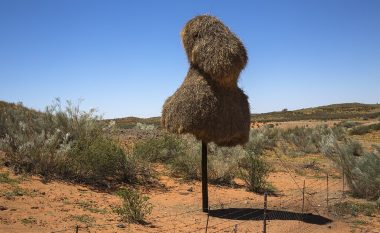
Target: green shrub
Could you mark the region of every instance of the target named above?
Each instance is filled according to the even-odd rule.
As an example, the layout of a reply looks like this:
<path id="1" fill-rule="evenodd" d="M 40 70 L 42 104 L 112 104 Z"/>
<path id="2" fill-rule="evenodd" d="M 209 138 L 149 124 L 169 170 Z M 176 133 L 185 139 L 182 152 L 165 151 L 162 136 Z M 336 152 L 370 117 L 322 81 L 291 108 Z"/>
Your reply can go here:
<path id="1" fill-rule="evenodd" d="M 210 183 L 221 185 L 225 185 L 229 186 L 234 184 L 234 179 L 236 178 L 238 171 L 239 160 L 244 157 L 247 156 L 247 152 L 241 146 L 231 147 L 218 147 L 214 144 L 209 145 L 208 166 L 208 179 Z"/>
<path id="2" fill-rule="evenodd" d="M 173 135 L 166 135 L 156 138 L 146 139 L 148 140 L 141 141 L 135 144 L 133 152 L 136 156 L 142 159 L 152 162 L 156 162 L 169 163 L 177 156 L 183 153 L 184 148 L 183 147 L 183 143 L 180 138 Z"/>
<path id="3" fill-rule="evenodd" d="M 353 128 L 349 131 L 351 135 L 362 135 L 370 132 L 371 131 L 370 127 L 369 127 L 366 125 L 362 126 L 355 127 Z"/>
<path id="4" fill-rule="evenodd" d="M 101 135 L 94 135 L 91 137 L 85 136 L 81 137 L 74 141 L 67 157 L 67 165 L 70 166 L 61 170 L 74 179 L 85 180 L 83 181 L 91 182 L 91 180 L 102 181 L 109 177 L 119 178 L 124 177 L 123 172 L 125 171 L 126 161 L 126 156 L 121 148 L 113 141 Z"/>
<path id="5" fill-rule="evenodd" d="M 337 125 L 347 128 L 352 128 L 361 124 L 361 123 L 353 121 L 347 120 L 342 122 L 341 122 Z"/>
<path id="6" fill-rule="evenodd" d="M 9 177 L 9 173 L 7 172 L 5 173 L 0 173 L 0 183 L 5 183 L 13 185 L 19 183 L 19 180 L 17 179 L 13 179 Z"/>
<path id="7" fill-rule="evenodd" d="M 246 153 L 242 147 L 234 147 L 230 148 L 224 147 L 218 147 L 212 143 L 208 143 L 208 179 L 209 183 L 229 186 L 234 184 L 234 180 L 236 177 L 238 166 L 238 159 Z M 201 180 L 201 145 L 193 138 L 188 136 L 182 138 L 182 143 L 183 151 L 172 160 L 169 165 L 172 176 L 181 177 L 187 180 Z"/>
<path id="8" fill-rule="evenodd" d="M 87 214 L 84 214 L 80 215 L 70 215 L 70 219 L 75 221 L 80 222 L 87 225 L 88 226 L 92 226 L 96 221 L 97 220 L 93 217 Z"/>
<path id="9" fill-rule="evenodd" d="M 37 221 L 34 217 L 30 216 L 31 217 L 21 219 L 21 223 L 26 225 L 27 224 L 36 224 L 37 222 Z"/>
<path id="10" fill-rule="evenodd" d="M 170 166 L 170 170 L 172 175 L 177 177 L 181 177 L 187 180 L 201 180 L 201 148 L 200 143 L 195 141 L 194 139 L 188 138 L 187 144 L 184 145 L 185 149 L 184 153 L 177 155 L 171 162 Z"/>
<path id="11" fill-rule="evenodd" d="M 336 139 L 340 141 L 346 140 L 347 136 L 347 131 L 344 127 L 336 126 L 334 127 L 332 127 L 331 130 Z M 325 136 L 329 134 L 330 134 L 330 132 L 326 132 L 326 133 L 322 135 Z"/>
<path id="12" fill-rule="evenodd" d="M 249 141 L 244 147 L 246 150 L 258 155 L 262 154 L 265 150 L 270 150 L 274 148 L 279 137 L 279 130 L 276 128 L 272 128 L 268 126 L 264 126 L 256 129 L 252 129 L 250 132 L 250 136 Z"/>
<path id="13" fill-rule="evenodd" d="M 263 193 L 268 190 L 268 184 L 266 180 L 269 174 L 270 170 L 269 166 L 263 159 L 260 155 L 256 155 L 251 152 L 250 154 L 240 159 L 239 164 L 239 175 L 241 179 L 243 179 L 246 184 L 248 190 L 252 192 Z"/>
<path id="14" fill-rule="evenodd" d="M 353 195 L 358 197 L 377 200 L 376 199 L 380 198 L 380 148 L 376 146 L 374 152 L 366 152 L 361 156 L 357 157 L 358 149 L 358 142 L 348 141 L 339 144 L 334 137 L 330 135 L 323 140 L 323 153 L 333 160 L 343 171 Z"/>
<path id="15" fill-rule="evenodd" d="M 351 135 L 361 135 L 369 133 L 373 131 L 375 131 L 380 130 L 380 123 L 376 123 L 368 125 L 363 125 L 352 128 L 350 132 Z"/>
<path id="16" fill-rule="evenodd" d="M 20 106 L 4 108 L 0 108 L 0 125 L 6 130 L 1 134 L 0 143 L 0 149 L 6 152 L 6 159 L 16 172 L 27 172 L 40 174 L 46 177 L 54 177 L 96 184 L 105 185 L 109 183 L 107 180 L 122 181 L 130 181 L 136 179 L 136 175 L 129 173 L 129 167 L 141 168 L 139 166 L 131 163 L 138 163 L 138 161 L 129 159 L 110 134 L 112 131 L 112 127 L 102 122 L 100 117 L 95 115 L 95 111 L 91 110 L 88 112 L 81 111 L 79 107 L 68 102 L 64 108 L 58 99 L 54 104 L 46 108 L 45 112 L 38 112 Z"/>
<path id="17" fill-rule="evenodd" d="M 132 183 L 137 183 L 146 185 L 149 184 L 153 184 L 157 182 L 157 175 L 156 171 L 152 167 L 151 163 L 136 156 L 132 153 L 130 153 L 126 155 L 126 159 L 123 173 L 124 177 L 123 179 L 125 182 Z"/>
<path id="18" fill-rule="evenodd" d="M 320 144 L 323 138 L 327 135 L 334 135 L 334 137 L 340 140 L 345 140 L 345 132 L 343 127 L 337 126 L 330 128 L 326 125 L 318 125 L 313 128 L 299 127 L 291 128 L 283 130 L 280 133 L 281 137 L 283 140 L 296 148 L 295 151 L 291 151 L 290 153 L 300 155 L 312 153 L 317 153 L 321 152 Z"/>
<path id="19" fill-rule="evenodd" d="M 358 216 L 359 214 L 363 214 L 366 216 L 373 216 L 378 213 L 380 213 L 380 206 L 376 204 L 368 203 L 356 203 L 348 201 L 344 202 L 339 202 L 333 205 L 333 211 L 339 216 L 350 215 L 354 216 Z"/>
<path id="20" fill-rule="evenodd" d="M 298 127 L 288 129 L 283 131 L 281 135 L 284 140 L 289 143 L 297 147 L 297 149 L 303 152 L 304 153 L 318 153 L 317 142 L 320 135 L 320 128 L 316 129 L 303 127 L 304 126 L 300 127 L 296 126 Z"/>
<path id="21" fill-rule="evenodd" d="M 149 198 L 132 189 L 123 188 L 115 193 L 122 198 L 123 202 L 122 206 L 117 207 L 113 210 L 119 215 L 120 215 L 123 221 L 138 223 L 144 223 L 146 216 L 150 214 L 153 208 L 153 206 L 148 202 Z"/>
<path id="22" fill-rule="evenodd" d="M 135 127 L 133 128 L 140 130 L 152 130 L 156 129 L 156 126 L 151 124 L 146 124 L 138 122 L 137 122 Z"/>
<path id="23" fill-rule="evenodd" d="M 354 140 L 350 140 L 346 143 L 347 151 L 351 154 L 355 156 L 361 156 L 365 155 L 365 153 L 362 144 L 359 142 Z"/>

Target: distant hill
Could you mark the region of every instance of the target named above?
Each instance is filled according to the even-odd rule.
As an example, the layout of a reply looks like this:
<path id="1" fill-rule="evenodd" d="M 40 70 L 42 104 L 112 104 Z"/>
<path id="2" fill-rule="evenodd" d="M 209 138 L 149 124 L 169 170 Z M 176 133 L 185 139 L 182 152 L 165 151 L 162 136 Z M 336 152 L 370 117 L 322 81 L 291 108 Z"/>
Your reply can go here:
<path id="1" fill-rule="evenodd" d="M 373 104 L 351 103 L 345 103 L 341 104 L 335 104 L 323 106 L 302 109 L 291 111 L 284 110 L 280 111 L 266 113 L 256 114 L 251 114 L 251 121 L 266 122 L 272 121 L 277 122 L 285 121 L 306 120 L 325 120 L 342 119 L 365 118 L 375 118 L 380 117 L 380 104 Z"/>
<path id="2" fill-rule="evenodd" d="M 266 113 L 256 114 L 251 114 L 251 120 L 261 122 L 268 122 L 272 121 L 277 122 L 289 121 L 302 120 L 331 120 L 336 119 L 371 118 L 375 118 L 380 117 L 380 104 L 373 104 L 351 103 L 345 103 L 341 104 L 335 104 L 324 106 L 315 107 L 289 111 L 286 110 Z M 160 128 L 160 117 L 145 118 L 129 117 L 124 118 L 120 118 L 114 119 L 119 127 L 124 128 L 130 128 L 134 127 L 137 123 L 152 124 Z"/>
<path id="3" fill-rule="evenodd" d="M 290 111 L 286 110 L 271 112 L 267 113 L 253 114 L 251 116 L 251 121 L 264 122 L 277 122 L 303 120 L 322 120 L 345 119 L 355 119 L 353 118 L 371 119 L 380 117 L 380 104 L 345 103 L 341 104 L 335 104 L 323 106 L 302 109 Z M 124 118 L 109 119 L 104 121 L 115 120 L 116 124 L 121 128 L 133 128 L 138 123 L 153 125 L 160 128 L 160 117 L 143 118 L 133 117 L 126 117 Z M 25 107 L 21 104 L 8 103 L 0 100 L 0 113 L 5 109 L 14 108 L 12 109 L 27 110 L 34 114 L 41 114 L 41 112 Z"/>
<path id="4" fill-rule="evenodd" d="M 123 118 L 119 118 L 107 120 L 108 121 L 113 120 L 115 121 L 117 126 L 121 128 L 126 128 L 126 129 L 135 127 L 137 123 L 141 123 L 146 124 L 153 125 L 159 128 L 160 128 L 160 117 L 143 118 L 133 117 L 127 117 Z"/>
<path id="5" fill-rule="evenodd" d="M 20 108 L 26 109 L 21 103 L 17 104 L 13 103 L 10 103 L 3 101 L 0 100 L 0 109 L 4 109 L 11 108 L 15 109 Z"/>
<path id="6" fill-rule="evenodd" d="M 34 114 L 42 114 L 42 113 L 33 109 L 25 107 L 22 103 L 10 103 L 0 100 L 0 113 L 5 110 L 9 109 L 18 110 L 22 110 L 27 111 Z"/>

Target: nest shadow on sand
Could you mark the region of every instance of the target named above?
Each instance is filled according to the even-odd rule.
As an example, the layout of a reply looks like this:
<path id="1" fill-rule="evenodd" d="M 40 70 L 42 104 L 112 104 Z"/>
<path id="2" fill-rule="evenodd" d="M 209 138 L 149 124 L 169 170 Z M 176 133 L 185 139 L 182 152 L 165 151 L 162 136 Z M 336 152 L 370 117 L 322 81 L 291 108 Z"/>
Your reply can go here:
<path id="1" fill-rule="evenodd" d="M 226 219 L 237 220 L 250 220 L 259 221 L 264 219 L 264 209 L 248 208 L 227 208 L 225 209 L 217 209 L 209 211 L 209 215 L 213 217 Z M 304 214 L 295 212 L 277 210 L 273 210 L 267 209 L 267 220 L 299 220 L 306 223 L 319 225 L 323 225 L 328 224 L 332 222 L 332 220 L 322 216 L 309 213 Z"/>

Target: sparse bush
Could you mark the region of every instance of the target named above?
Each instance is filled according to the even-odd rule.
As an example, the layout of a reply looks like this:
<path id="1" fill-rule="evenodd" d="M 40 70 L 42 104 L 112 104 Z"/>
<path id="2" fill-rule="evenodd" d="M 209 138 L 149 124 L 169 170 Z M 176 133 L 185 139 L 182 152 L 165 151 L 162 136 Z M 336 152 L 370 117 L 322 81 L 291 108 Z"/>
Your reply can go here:
<path id="1" fill-rule="evenodd" d="M 28 172 L 40 174 L 46 177 L 54 177 L 95 184 L 99 184 L 103 185 L 107 184 L 106 179 L 125 181 L 133 180 L 130 173 L 127 173 L 127 167 L 134 166 L 131 162 L 137 162 L 132 160 L 127 160 L 126 156 L 124 152 L 108 133 L 112 129 L 101 121 L 100 117 L 95 115 L 95 111 L 84 112 L 69 102 L 64 109 L 58 99 L 54 104 L 46 108 L 45 112 L 37 112 L 20 106 L 5 108 L 1 108 L 0 120 L 0 124 L 6 131 L 1 133 L 0 144 L 0 149 L 6 152 L 6 160 L 13 167 L 16 172 Z"/>
<path id="2" fill-rule="evenodd" d="M 358 126 L 351 129 L 350 134 L 353 135 L 361 135 L 369 133 L 373 131 L 380 130 L 380 123 L 374 123 L 376 124 L 364 125 Z"/>
<path id="3" fill-rule="evenodd" d="M 117 207 L 113 210 L 119 215 L 120 215 L 123 221 L 138 223 L 144 223 L 146 216 L 150 214 L 153 208 L 152 204 L 148 203 L 149 197 L 143 195 L 137 191 L 132 189 L 123 188 L 115 193 L 122 198 L 123 202 L 122 206 Z"/>
<path id="4" fill-rule="evenodd" d="M 156 138 L 146 139 L 148 140 L 141 141 L 135 144 L 133 152 L 136 157 L 152 162 L 158 162 L 169 163 L 177 156 L 181 155 L 184 150 L 183 143 L 180 138 L 173 135 L 166 135 Z"/>
<path id="5" fill-rule="evenodd" d="M 347 136 L 347 130 L 345 128 L 338 126 L 336 126 L 331 128 L 332 132 L 337 140 L 341 141 L 346 140 Z M 324 136 L 329 134 L 329 132 L 326 132 L 324 135 Z"/>
<path id="6" fill-rule="evenodd" d="M 0 173 L 0 183 L 5 183 L 13 185 L 18 183 L 18 180 L 17 179 L 13 179 L 9 177 L 9 173 L 7 172 L 5 173 Z"/>
<path id="7" fill-rule="evenodd" d="M 371 131 L 370 127 L 369 127 L 366 125 L 362 126 L 355 127 L 353 128 L 349 131 L 351 135 L 362 135 L 370 132 Z"/>
<path id="8" fill-rule="evenodd" d="M 361 156 L 365 155 L 365 154 L 362 144 L 361 144 L 357 141 L 353 140 L 349 140 L 347 144 L 345 145 L 348 147 L 347 149 L 352 155 L 357 156 Z"/>
<path id="9" fill-rule="evenodd" d="M 120 178 L 124 177 L 124 173 L 126 164 L 126 156 L 121 148 L 113 141 L 100 134 L 95 136 L 89 137 L 87 136 L 81 137 L 73 142 L 70 150 L 67 156 L 67 164 L 64 164 L 69 168 L 60 168 L 70 174 L 65 174 L 75 179 L 83 180 L 90 183 L 93 180 L 101 182 L 109 177 Z"/>
<path id="10" fill-rule="evenodd" d="M 138 122 L 137 121 L 135 128 L 135 129 L 144 130 L 152 130 L 156 129 L 156 126 L 154 125 L 146 124 Z"/>
<path id="11" fill-rule="evenodd" d="M 257 129 L 251 129 L 250 133 L 250 137 L 249 141 L 244 147 L 246 150 L 251 152 L 257 155 L 261 155 L 264 151 L 265 150 L 270 150 L 274 148 L 278 139 L 279 134 L 279 130 L 276 128 L 272 128 L 266 125 L 262 127 Z"/>
<path id="12" fill-rule="evenodd" d="M 322 150 L 320 147 L 322 138 L 323 138 L 327 135 L 334 135 L 334 137 L 340 140 L 345 140 L 345 132 L 343 128 L 338 126 L 330 128 L 326 125 L 318 125 L 314 128 L 298 127 L 292 128 L 281 131 L 281 138 L 288 143 L 296 147 L 296 150 L 291 152 L 293 154 L 298 154 L 300 155 L 312 153 L 318 153 Z"/>
<path id="13" fill-rule="evenodd" d="M 21 223 L 25 224 L 23 225 L 30 224 L 36 224 L 37 222 L 37 221 L 34 217 L 30 216 L 31 217 L 21 219 Z"/>
<path id="14" fill-rule="evenodd" d="M 250 153 L 250 154 L 240 159 L 239 164 L 239 175 L 245 182 L 248 190 L 253 192 L 262 193 L 268 190 L 268 184 L 266 180 L 268 175 L 269 175 L 270 169 L 269 165 L 265 162 L 261 156 Z"/>
<path id="15" fill-rule="evenodd" d="M 181 177 L 187 180 L 200 180 L 201 176 L 201 167 L 200 144 L 193 139 L 188 138 L 185 145 L 185 149 L 184 153 L 177 155 L 172 161 L 170 165 L 171 174 L 175 176 Z"/>
<path id="16" fill-rule="evenodd" d="M 345 202 L 339 202 L 333 205 L 333 211 L 339 216 L 350 215 L 354 216 L 358 216 L 359 214 L 363 214 L 366 216 L 373 216 L 380 212 L 380 206 L 376 204 L 368 203 L 356 203 L 347 201 Z"/>
<path id="17" fill-rule="evenodd" d="M 147 185 L 148 184 L 154 184 L 157 180 L 157 173 L 152 167 L 151 163 L 138 157 L 132 153 L 130 153 L 126 155 L 126 159 L 125 164 L 123 175 L 124 175 L 123 181 L 125 181 L 129 183 L 138 183 Z"/>
<path id="18" fill-rule="evenodd" d="M 237 160 L 234 158 L 227 158 L 221 159 L 214 156 L 209 159 L 208 164 L 208 179 L 209 183 L 221 185 L 225 185 L 230 186 L 234 184 L 234 179 L 236 175 L 237 164 Z"/>
<path id="19" fill-rule="evenodd" d="M 95 221 L 96 223 L 96 219 L 93 217 L 87 214 L 83 214 L 81 215 L 70 215 L 70 219 L 75 221 L 80 222 L 87 225 L 88 226 L 92 226 Z"/>
<path id="20" fill-rule="evenodd" d="M 238 172 L 239 164 L 240 159 L 247 156 L 247 152 L 240 146 L 232 147 L 218 147 L 214 144 L 211 144 L 209 148 L 208 165 L 208 178 L 210 183 L 222 185 L 233 185 Z"/>
<path id="21" fill-rule="evenodd" d="M 208 179 L 210 183 L 222 185 L 233 185 L 233 181 L 236 176 L 238 165 L 238 160 L 240 156 L 245 153 L 244 149 L 241 147 L 234 147 L 230 148 L 222 147 L 218 147 L 214 144 L 209 144 L 208 149 Z M 194 179 L 199 180 L 201 179 L 201 150 L 200 143 L 189 137 L 188 137 L 182 141 L 185 149 L 183 153 L 177 156 L 170 164 L 171 173 L 176 176 L 179 176 L 185 179 L 190 180 Z"/>
<path id="22" fill-rule="evenodd" d="M 353 121 L 347 120 L 348 121 L 344 121 L 338 124 L 340 126 L 347 128 L 352 128 L 361 124 L 361 123 Z"/>
<path id="23" fill-rule="evenodd" d="M 24 196 L 30 193 L 25 189 L 22 188 L 18 186 L 12 186 L 14 187 L 10 190 L 4 191 L 5 192 L 0 192 L 0 196 L 2 196 L 9 200 L 13 199 L 18 196 Z"/>
<path id="24" fill-rule="evenodd" d="M 171 167 L 171 174 L 175 176 L 184 178 L 186 180 L 200 180 L 201 174 L 200 166 L 201 160 L 199 154 L 193 156 L 185 154 L 186 155 L 181 155 L 176 158 L 172 163 L 170 169 Z"/>
<path id="25" fill-rule="evenodd" d="M 336 140 L 333 135 L 328 135 L 322 142 L 323 147 L 322 149 L 323 153 L 333 160 L 343 171 L 354 196 L 375 200 L 380 198 L 380 148 L 375 146 L 375 150 L 372 152 L 368 152 L 359 157 L 355 156 L 358 152 L 358 143 L 356 142 L 349 141 L 339 144 Z"/>
<path id="26" fill-rule="evenodd" d="M 313 130 L 312 128 L 300 127 L 296 126 L 298 127 L 288 129 L 283 131 L 281 137 L 286 141 L 294 145 L 301 151 L 305 153 L 316 153 L 318 150 L 315 143 L 316 137 L 319 134 L 313 134 Z"/>

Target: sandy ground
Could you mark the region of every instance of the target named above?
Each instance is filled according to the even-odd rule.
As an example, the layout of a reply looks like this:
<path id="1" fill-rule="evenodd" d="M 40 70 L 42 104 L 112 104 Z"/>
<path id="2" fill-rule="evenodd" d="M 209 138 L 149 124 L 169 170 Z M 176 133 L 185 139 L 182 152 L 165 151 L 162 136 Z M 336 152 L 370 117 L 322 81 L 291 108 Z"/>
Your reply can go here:
<path id="1" fill-rule="evenodd" d="M 211 212 L 209 216 L 201 212 L 201 191 L 199 182 L 188 183 L 165 176 L 160 177 L 161 188 L 155 188 L 145 191 L 154 207 L 152 214 L 147 219 L 148 225 L 125 224 L 119 224 L 119 218 L 111 209 L 122 202 L 118 197 L 110 193 L 93 190 L 87 186 L 77 185 L 55 181 L 44 183 L 38 176 L 22 177 L 9 174 L 12 179 L 19 180 L 17 184 L 1 183 L 0 212 L 0 232 L 75 232 L 75 225 L 79 226 L 79 232 L 204 232 L 208 223 L 208 232 L 233 232 L 235 228 L 239 232 L 261 232 L 263 227 L 263 196 L 247 192 L 244 187 L 232 188 L 209 185 L 209 195 Z M 379 232 L 374 229 L 380 229 L 380 216 L 373 217 L 369 220 L 365 219 L 370 224 L 363 226 L 353 226 L 350 219 L 332 219 L 330 214 L 326 211 L 325 191 L 326 179 L 304 176 L 279 171 L 271 174 L 270 181 L 279 190 L 276 196 L 268 196 L 268 211 L 267 232 Z M 341 184 L 341 179 L 331 177 L 330 182 L 330 206 L 334 201 L 342 199 Z M 304 217 L 300 214 L 302 206 L 302 194 L 295 182 L 302 187 L 304 178 L 307 186 L 305 205 L 305 212 L 315 214 Z M 4 193 L 14 191 L 18 186 L 19 194 L 11 197 Z M 323 224 L 326 219 L 334 220 L 330 223 Z M 2 168 L 2 172 L 8 172 L 7 168 Z"/>
<path id="2" fill-rule="evenodd" d="M 88 186 L 68 183 L 60 181 L 52 181 L 45 183 L 39 176 L 26 176 L 14 175 L 8 168 L 1 166 L 0 174 L 9 173 L 12 182 L 0 182 L 0 233 L 17 232 L 75 232 L 78 225 L 78 232 L 205 232 L 206 225 L 209 232 L 263 232 L 263 216 L 264 196 L 245 191 L 242 181 L 237 180 L 237 184 L 235 188 L 209 185 L 209 202 L 211 210 L 209 216 L 201 211 L 201 182 L 186 182 L 165 175 L 165 169 L 161 167 L 162 171 L 159 181 L 160 186 L 155 188 L 148 188 L 140 187 L 141 191 L 150 198 L 150 202 L 154 206 L 152 214 L 148 216 L 146 225 L 121 223 L 119 217 L 111 210 L 116 206 L 121 204 L 121 200 L 111 192 L 94 189 Z M 380 233 L 380 216 L 348 216 L 340 217 L 327 209 L 327 184 L 326 175 L 319 171 L 332 170 L 332 165 L 321 159 L 321 155 L 310 155 L 299 158 L 284 157 L 284 165 L 273 156 L 267 157 L 275 168 L 269 178 L 270 183 L 277 189 L 276 195 L 268 196 L 268 209 L 267 232 L 375 232 Z M 338 173 L 332 173 L 329 178 L 329 206 L 342 201 L 348 200 L 361 202 L 344 196 L 342 180 Z M 354 137 L 368 147 L 374 143 L 380 144 L 380 131 L 368 134 Z M 321 123 L 320 121 L 281 122 L 277 127 L 285 128 L 303 125 L 311 127 Z M 302 191 L 304 180 L 306 185 L 305 191 L 304 212 L 313 215 L 302 215 Z M 320 170 L 312 169 L 315 161 Z M 328 125 L 334 125 L 332 120 Z M 313 166 L 305 168 L 308 164 Z"/>

